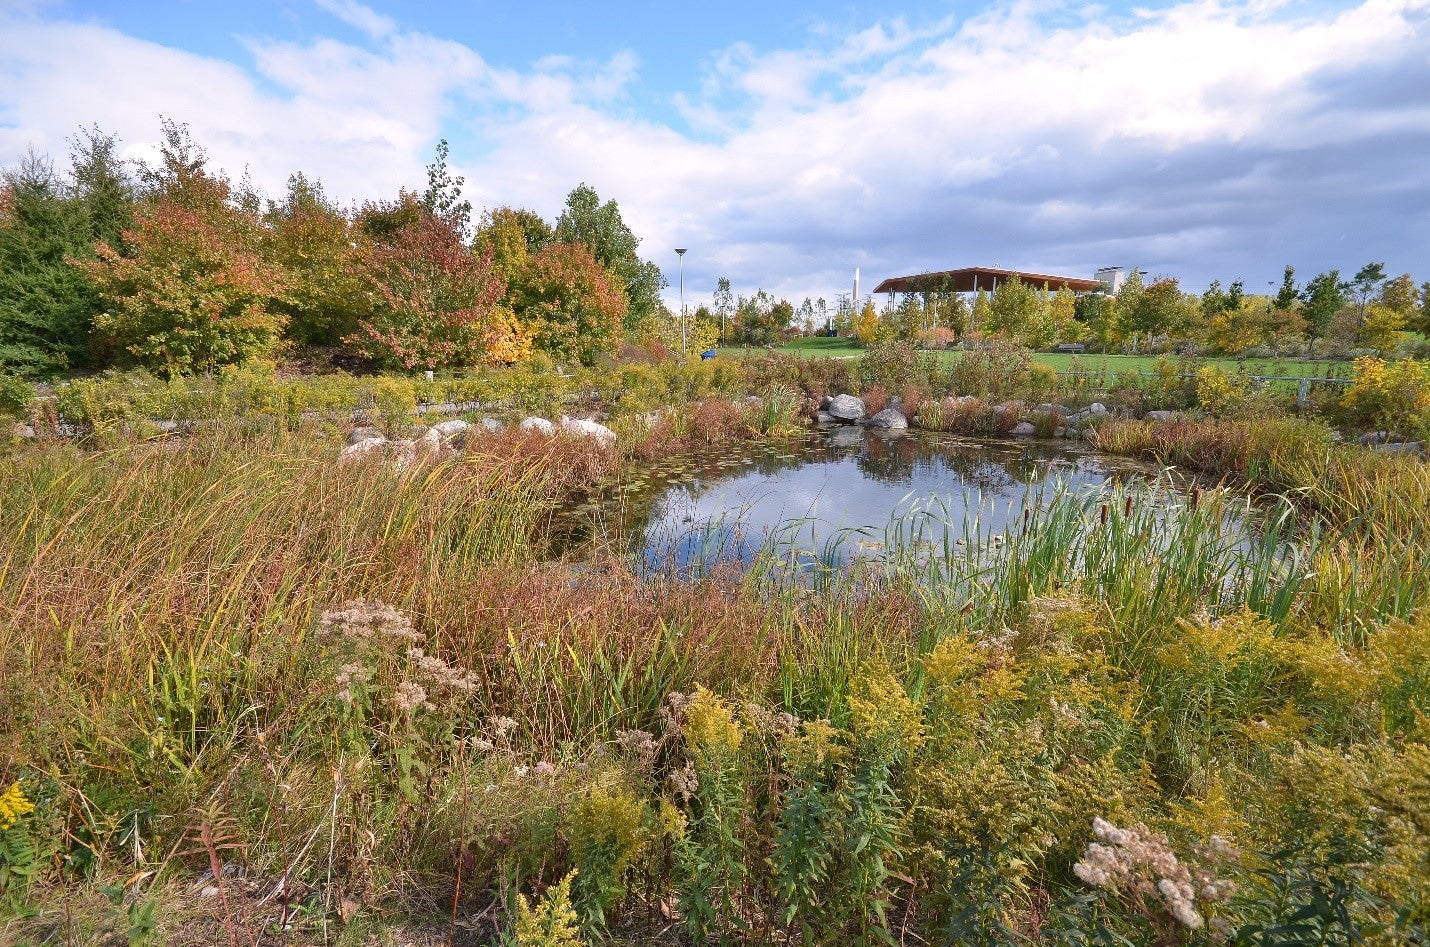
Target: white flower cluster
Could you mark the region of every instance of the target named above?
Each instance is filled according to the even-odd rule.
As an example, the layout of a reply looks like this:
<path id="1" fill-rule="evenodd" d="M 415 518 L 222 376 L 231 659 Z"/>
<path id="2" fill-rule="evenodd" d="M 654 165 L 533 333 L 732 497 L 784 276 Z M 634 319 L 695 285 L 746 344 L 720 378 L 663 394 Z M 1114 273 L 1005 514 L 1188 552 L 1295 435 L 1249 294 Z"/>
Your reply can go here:
<path id="1" fill-rule="evenodd" d="M 1092 822 L 1096 841 L 1089 843 L 1082 860 L 1074 865 L 1074 873 L 1085 883 L 1143 899 L 1155 893 L 1161 900 L 1167 912 L 1179 923 L 1189 929 L 1200 929 L 1204 923 L 1203 913 L 1197 903 L 1210 904 L 1226 901 L 1234 891 L 1234 883 L 1219 878 L 1209 868 L 1186 864 L 1177 858 L 1165 836 L 1150 831 L 1144 825 L 1122 830 L 1099 817 Z M 1214 836 L 1208 845 L 1196 850 L 1196 854 L 1210 861 L 1226 862 L 1238 857 L 1236 850 L 1224 839 Z"/>
<path id="2" fill-rule="evenodd" d="M 657 751 L 658 746 L 653 735 L 647 731 L 636 729 L 618 731 L 616 735 L 619 746 L 642 757 L 651 756 Z"/>
<path id="3" fill-rule="evenodd" d="M 475 674 L 471 672 L 465 672 L 449 664 L 435 656 L 426 654 L 422 648 L 413 647 L 408 649 L 408 657 L 417 676 L 424 678 L 430 685 L 451 690 L 459 693 L 470 694 L 475 691 L 477 682 Z"/>
<path id="4" fill-rule="evenodd" d="M 350 705 L 353 701 L 352 684 L 365 684 L 373 677 L 373 671 L 358 662 L 351 662 L 342 666 L 335 678 L 335 682 L 340 688 L 337 696 L 340 701 Z"/>
<path id="5" fill-rule="evenodd" d="M 792 734 L 798 730 L 801 721 L 795 716 L 783 711 L 772 711 L 759 704 L 751 702 L 746 704 L 745 709 L 747 718 L 759 728 L 768 732 L 779 734 Z"/>
<path id="6" fill-rule="evenodd" d="M 419 644 L 422 638 L 415 630 L 409 618 L 396 608 L 382 603 L 354 599 L 334 609 L 325 610 L 319 617 L 318 630 L 321 635 L 358 641 L 370 641 L 376 639 L 387 638 Z"/>

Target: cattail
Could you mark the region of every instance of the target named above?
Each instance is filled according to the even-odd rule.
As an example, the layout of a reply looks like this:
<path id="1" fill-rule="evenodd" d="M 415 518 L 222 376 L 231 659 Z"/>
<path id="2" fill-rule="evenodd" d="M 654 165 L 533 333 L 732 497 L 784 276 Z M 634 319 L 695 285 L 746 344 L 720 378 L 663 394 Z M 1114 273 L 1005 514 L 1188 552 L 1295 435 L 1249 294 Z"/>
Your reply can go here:
<path id="1" fill-rule="evenodd" d="M 1100 507 L 1100 511 L 1099 515 L 1100 525 L 1105 526 L 1107 525 L 1109 516 L 1109 506 L 1105 501 Z"/>

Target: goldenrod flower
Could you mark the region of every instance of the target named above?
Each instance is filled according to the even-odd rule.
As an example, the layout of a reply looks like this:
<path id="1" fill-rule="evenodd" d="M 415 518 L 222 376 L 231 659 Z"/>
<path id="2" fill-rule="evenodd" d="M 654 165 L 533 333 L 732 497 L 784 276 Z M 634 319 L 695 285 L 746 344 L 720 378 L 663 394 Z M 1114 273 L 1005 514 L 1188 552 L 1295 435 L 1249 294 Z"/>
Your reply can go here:
<path id="1" fill-rule="evenodd" d="M 9 829 L 18 822 L 21 817 L 33 811 L 35 807 L 33 803 L 25 794 L 18 780 L 8 788 L 0 797 L 0 831 L 4 831 Z"/>

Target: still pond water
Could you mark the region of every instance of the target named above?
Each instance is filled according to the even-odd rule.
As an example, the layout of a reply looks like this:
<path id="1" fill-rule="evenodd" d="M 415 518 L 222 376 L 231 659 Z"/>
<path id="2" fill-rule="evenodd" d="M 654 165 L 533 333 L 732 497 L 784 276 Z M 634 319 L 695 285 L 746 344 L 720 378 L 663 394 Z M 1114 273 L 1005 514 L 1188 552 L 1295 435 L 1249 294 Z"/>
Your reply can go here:
<path id="1" fill-rule="evenodd" d="M 719 560 L 747 564 L 766 546 L 810 551 L 828 563 L 884 554 L 888 546 L 907 541 L 915 523 L 921 540 L 937 545 L 963 535 L 964 524 L 975 520 L 984 531 L 997 534 L 1030 503 L 1037 503 L 1060 487 L 1075 492 L 1095 491 L 1106 486 L 1142 483 L 1159 490 L 1177 488 L 1153 465 L 1096 452 L 1069 442 L 979 441 L 921 431 L 887 435 L 854 426 L 811 433 L 801 440 L 673 457 L 571 513 L 576 540 L 599 535 L 638 555 L 648 569 L 682 570 Z M 889 529 L 896 521 L 905 523 L 904 531 Z"/>

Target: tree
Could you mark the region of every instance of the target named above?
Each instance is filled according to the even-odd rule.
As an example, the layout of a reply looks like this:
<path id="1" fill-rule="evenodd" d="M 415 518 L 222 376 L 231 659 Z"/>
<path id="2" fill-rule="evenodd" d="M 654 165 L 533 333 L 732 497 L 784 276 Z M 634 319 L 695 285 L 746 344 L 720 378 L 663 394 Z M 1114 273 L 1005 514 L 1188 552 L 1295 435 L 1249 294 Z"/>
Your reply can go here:
<path id="1" fill-rule="evenodd" d="M 1219 280 L 1213 280 L 1201 298 L 1201 308 L 1203 315 L 1209 319 L 1221 313 L 1228 311 L 1227 294 L 1223 291 Z"/>
<path id="2" fill-rule="evenodd" d="M 487 256 L 475 256 L 466 246 L 452 219 L 439 217 L 419 204 L 413 219 L 385 239 L 364 246 L 357 272 L 374 304 L 346 340 L 360 352 L 381 366 L 411 369 L 471 365 L 486 361 L 509 361 L 511 352 L 522 349 L 520 337 L 513 338 L 514 322 L 498 305 L 507 287 Z"/>
<path id="3" fill-rule="evenodd" d="M 545 247 L 530 256 L 513 286 L 512 297 L 516 316 L 531 330 L 536 347 L 556 357 L 591 364 L 600 356 L 614 351 L 619 344 L 626 304 L 625 297 L 589 249 L 582 243 L 557 243 Z"/>
<path id="4" fill-rule="evenodd" d="M 639 335 L 643 325 L 658 317 L 663 310 L 660 293 L 667 284 L 655 263 L 640 260 L 637 252 L 640 241 L 623 221 L 619 208 L 613 200 L 602 203 L 594 189 L 583 183 L 568 194 L 565 207 L 557 222 L 555 238 L 561 243 L 584 243 L 600 264 L 613 274 L 616 286 L 621 289 L 626 299 L 624 326 L 628 334 Z"/>
<path id="5" fill-rule="evenodd" d="M 1351 286 L 1359 305 L 1359 313 L 1362 320 L 1364 319 L 1367 305 L 1377 288 L 1386 278 L 1383 263 L 1377 262 L 1368 263 L 1359 270 L 1351 280 Z"/>
<path id="6" fill-rule="evenodd" d="M 93 318 L 98 306 L 98 296 L 86 275 L 69 263 L 74 259 L 92 258 L 92 228 L 84 205 L 70 195 L 48 159 L 31 152 L 13 169 L 0 176 L 0 371 L 24 375 L 48 375 L 85 360 Z"/>
<path id="7" fill-rule="evenodd" d="M 1237 308 L 1215 314 L 1208 322 L 1208 340 L 1218 352 L 1231 355 L 1238 355 L 1252 347 L 1266 343 L 1275 331 L 1275 325 L 1285 316 L 1278 316 L 1268 307 L 1244 300 Z"/>
<path id="8" fill-rule="evenodd" d="M 1159 277 L 1135 296 L 1135 301 L 1124 315 L 1126 327 L 1133 332 L 1149 336 L 1179 333 L 1188 321 L 1189 308 L 1176 279 L 1172 277 Z M 1119 310 L 1122 303 L 1122 295 L 1119 291 Z"/>
<path id="9" fill-rule="evenodd" d="M 122 246 L 122 232 L 133 225 L 135 189 L 123 160 L 118 157 L 119 138 L 115 135 L 104 134 L 97 126 L 89 126 L 71 138 L 71 172 L 73 196 L 83 207 L 88 220 L 91 240 L 118 248 Z"/>
<path id="10" fill-rule="evenodd" d="M 448 222 L 457 233 L 465 238 L 469 229 L 472 207 L 470 202 L 462 198 L 462 188 L 465 182 L 463 177 L 453 175 L 448 168 L 449 146 L 446 139 L 440 139 L 437 145 L 434 161 L 427 168 L 428 185 L 422 196 L 422 204 L 432 214 Z"/>
<path id="11" fill-rule="evenodd" d="M 1359 341 L 1362 347 L 1373 349 L 1383 353 L 1393 352 L 1405 337 L 1404 330 L 1408 322 L 1407 313 L 1376 301 L 1368 305 L 1360 326 Z"/>
<path id="12" fill-rule="evenodd" d="M 1085 326 L 1087 335 L 1100 350 L 1106 351 L 1118 344 L 1124 336 L 1115 299 L 1102 292 L 1095 292 L 1078 297 L 1076 304 L 1076 315 L 1080 323 Z"/>
<path id="13" fill-rule="evenodd" d="M 1340 280 L 1338 269 L 1318 274 L 1305 284 L 1301 291 L 1300 297 L 1303 304 L 1303 315 L 1306 321 L 1308 336 L 1313 339 L 1324 338 L 1335 315 L 1345 304 L 1345 295 L 1348 285 Z"/>
<path id="14" fill-rule="evenodd" d="M 1299 300 L 1299 292 L 1294 279 L 1294 266 L 1287 264 L 1284 269 L 1282 284 L 1276 295 L 1274 305 L 1277 310 L 1286 311 L 1293 309 Z"/>
<path id="15" fill-rule="evenodd" d="M 1404 315 L 1409 319 L 1413 318 L 1420 302 L 1420 292 L 1410 274 L 1405 273 L 1393 279 L 1386 281 L 1381 288 L 1379 300 L 1382 304 Z"/>
<path id="16" fill-rule="evenodd" d="M 1041 334 L 1036 324 L 1040 319 L 1042 300 L 1036 288 L 1014 276 L 1000 283 L 992 293 L 983 327 L 984 332 L 1011 340 L 1026 342 L 1029 336 Z"/>
<path id="17" fill-rule="evenodd" d="M 228 204 L 230 188 L 224 179 L 207 175 L 200 167 L 187 167 L 174 182 L 174 196 L 161 192 L 140 205 L 133 228 L 122 233 L 125 254 L 105 243 L 98 246 L 98 258 L 77 264 L 92 279 L 104 301 L 105 311 L 94 319 L 96 327 L 144 365 L 166 375 L 209 370 L 269 354 L 277 344 L 286 318 L 272 305 L 286 287 L 281 269 L 266 259 L 261 246 L 263 233 L 258 217 Z"/>
<path id="18" fill-rule="evenodd" d="M 297 172 L 289 177 L 287 194 L 281 203 L 271 203 L 265 219 L 270 231 L 268 257 L 285 271 L 286 290 L 275 306 L 288 317 L 288 337 L 303 345 L 336 345 L 353 333 L 372 307 L 358 266 L 364 250 L 358 234 L 353 233 L 348 217 L 326 198 L 321 183 Z"/>
<path id="19" fill-rule="evenodd" d="M 540 251 L 554 240 L 554 229 L 537 214 L 530 210 L 502 207 L 485 213 L 475 235 L 473 244 L 474 252 L 491 255 L 493 267 L 505 278 L 511 280 L 518 276 L 530 255 Z"/>
<path id="20" fill-rule="evenodd" d="M 873 344 L 877 340 L 879 332 L 879 321 L 877 311 L 871 298 L 865 302 L 855 322 L 853 331 L 858 340 L 865 345 Z"/>
<path id="21" fill-rule="evenodd" d="M 1421 305 L 1416 320 L 1415 327 L 1424 334 L 1430 335 L 1430 280 L 1421 285 L 1420 290 Z"/>

